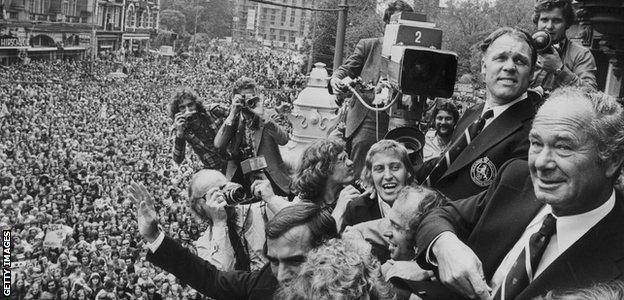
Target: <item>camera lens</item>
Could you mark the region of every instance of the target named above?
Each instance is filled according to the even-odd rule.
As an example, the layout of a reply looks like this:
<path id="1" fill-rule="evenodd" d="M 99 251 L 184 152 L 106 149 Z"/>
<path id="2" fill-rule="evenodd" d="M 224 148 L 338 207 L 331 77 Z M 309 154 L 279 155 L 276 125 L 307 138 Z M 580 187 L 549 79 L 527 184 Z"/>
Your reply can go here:
<path id="1" fill-rule="evenodd" d="M 245 192 L 243 187 L 239 186 L 229 190 L 225 192 L 224 193 L 225 198 L 228 205 L 234 205 L 244 200 L 245 200 Z"/>
<path id="2" fill-rule="evenodd" d="M 252 97 L 252 98 L 245 100 L 245 106 L 247 106 L 249 108 L 255 108 L 257 103 L 259 99 L 258 97 Z"/>
<path id="3" fill-rule="evenodd" d="M 541 30 L 536 32 L 532 35 L 532 38 L 535 44 L 536 50 L 541 53 L 542 52 L 548 51 L 551 45 L 551 37 L 549 33 Z"/>

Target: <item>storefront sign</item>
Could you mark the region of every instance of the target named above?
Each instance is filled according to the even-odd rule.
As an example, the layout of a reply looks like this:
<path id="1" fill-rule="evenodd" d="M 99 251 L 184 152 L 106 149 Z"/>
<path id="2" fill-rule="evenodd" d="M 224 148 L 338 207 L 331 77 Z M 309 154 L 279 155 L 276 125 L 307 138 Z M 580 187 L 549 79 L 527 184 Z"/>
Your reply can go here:
<path id="1" fill-rule="evenodd" d="M 21 40 L 16 37 L 8 35 L 2 35 L 4 36 L 0 36 L 0 47 L 28 47 L 28 45 L 25 40 Z"/>

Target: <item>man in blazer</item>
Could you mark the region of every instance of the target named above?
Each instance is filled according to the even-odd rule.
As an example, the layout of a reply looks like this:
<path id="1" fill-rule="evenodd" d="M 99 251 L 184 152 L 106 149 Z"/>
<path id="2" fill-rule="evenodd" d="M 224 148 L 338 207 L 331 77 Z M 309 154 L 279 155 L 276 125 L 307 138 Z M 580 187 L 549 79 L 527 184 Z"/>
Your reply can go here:
<path id="1" fill-rule="evenodd" d="M 359 175 L 364 166 L 364 161 L 368 150 L 377 140 L 377 135 L 382 139 L 388 129 L 389 116 L 386 111 L 377 113 L 367 109 L 354 96 L 347 105 L 349 105 L 346 117 L 344 137 L 347 142 L 347 147 L 350 159 L 354 162 L 354 168 L 355 174 Z M 340 81 L 346 77 L 356 78 L 361 77 L 364 83 L 374 85 L 378 83 L 382 66 L 381 51 L 384 37 L 363 39 L 358 42 L 352 55 L 333 73 L 328 86 L 330 93 L 337 93 L 346 91 L 346 87 Z M 390 3 L 384 13 L 384 22 L 388 24 L 391 16 L 395 13 L 402 11 L 412 12 L 413 10 L 407 3 L 401 0 L 397 0 Z M 374 91 L 361 91 L 362 98 L 371 106 L 374 99 Z"/>
<path id="2" fill-rule="evenodd" d="M 624 278 L 624 199 L 614 188 L 624 160 L 624 115 L 622 107 L 613 99 L 601 93 L 588 92 L 575 87 L 566 87 L 553 93 L 550 99 L 539 109 L 530 133 L 530 147 L 527 161 L 516 159 L 505 164 L 495 182 L 487 191 L 469 198 L 453 202 L 449 205 L 435 210 L 422 221 L 417 233 L 418 261 L 424 268 L 437 270 L 441 282 L 468 297 L 488 298 L 494 295 L 497 300 L 505 293 L 504 299 L 531 299 L 554 289 L 567 289 L 587 286 L 596 282 L 605 282 Z M 517 275 L 530 276 L 524 285 L 509 287 L 519 282 Z M 544 232 L 549 222 L 552 233 L 535 239 L 536 235 Z M 539 251 L 534 241 L 540 241 L 543 247 Z M 530 269 L 524 257 L 531 257 Z"/>
<path id="3" fill-rule="evenodd" d="M 525 157 L 528 147 L 527 135 L 535 112 L 534 107 L 539 98 L 536 93 L 527 92 L 533 67 L 535 66 L 537 54 L 532 39 L 526 32 L 506 27 L 494 31 L 483 42 L 481 48 L 483 53 L 482 64 L 482 73 L 485 79 L 487 97 L 485 103 L 474 106 L 467 111 L 458 122 L 449 147 L 453 149 L 453 144 L 464 138 L 466 129 L 473 123 L 491 111 L 493 116 L 486 120 L 484 128 L 459 154 L 441 176 L 430 182 L 431 186 L 441 191 L 452 200 L 461 199 L 478 193 L 488 188 L 498 173 L 501 166 L 510 158 Z M 439 160 L 429 160 L 418 172 L 418 182 L 424 182 Z"/>
<path id="4" fill-rule="evenodd" d="M 148 247 L 147 260 L 175 276 L 182 282 L 189 285 L 204 295 L 213 299 L 272 299 L 274 292 L 278 289 L 279 285 L 289 281 L 298 275 L 301 264 L 305 259 L 309 251 L 323 244 L 326 240 L 339 237 L 336 228 L 336 223 L 329 212 L 312 203 L 298 203 L 280 210 L 266 225 L 266 234 L 267 242 L 265 246 L 267 256 L 270 262 L 258 271 L 221 271 L 209 262 L 192 253 L 174 240 L 166 236 L 159 228 L 153 198 L 142 185 L 134 183 L 129 189 L 131 197 L 137 205 L 138 230 Z M 208 192 L 209 200 L 208 210 L 216 211 L 223 208 L 226 204 L 217 188 Z"/>
<path id="5" fill-rule="evenodd" d="M 290 196 L 290 180 L 289 169 L 283 161 L 278 145 L 285 145 L 289 140 L 288 133 L 270 120 L 266 120 L 262 117 L 263 113 L 262 100 L 258 100 L 254 107 L 249 107 L 250 102 L 256 95 L 255 83 L 252 79 L 243 77 L 236 82 L 234 90 L 234 97 L 231 109 L 229 114 L 217 133 L 214 142 L 216 148 L 225 152 L 229 158 L 226 170 L 226 176 L 229 180 L 241 184 L 249 191 L 252 180 L 242 173 L 241 162 L 251 157 L 264 157 L 267 166 L 264 171 L 271 183 L 275 193 L 281 196 Z"/>

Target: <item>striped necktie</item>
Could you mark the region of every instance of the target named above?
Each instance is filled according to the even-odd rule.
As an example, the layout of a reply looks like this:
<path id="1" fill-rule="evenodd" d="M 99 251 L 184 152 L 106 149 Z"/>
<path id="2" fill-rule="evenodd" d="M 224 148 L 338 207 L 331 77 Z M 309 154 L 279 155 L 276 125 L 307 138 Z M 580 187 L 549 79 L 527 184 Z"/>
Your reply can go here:
<path id="1" fill-rule="evenodd" d="M 462 135 L 458 137 L 445 153 L 438 160 L 438 161 L 427 177 L 425 181 L 430 187 L 437 182 L 447 170 L 451 164 L 475 137 L 483 130 L 486 120 L 493 117 L 493 112 L 491 109 L 486 111 L 483 115 L 469 126 Z"/>
<path id="2" fill-rule="evenodd" d="M 536 269 L 551 238 L 556 231 L 556 220 L 552 214 L 548 214 L 543 222 L 539 231 L 530 236 L 529 241 L 520 254 L 503 282 L 496 295 L 493 299 L 508 300 L 513 299 L 517 296 L 533 281 Z"/>

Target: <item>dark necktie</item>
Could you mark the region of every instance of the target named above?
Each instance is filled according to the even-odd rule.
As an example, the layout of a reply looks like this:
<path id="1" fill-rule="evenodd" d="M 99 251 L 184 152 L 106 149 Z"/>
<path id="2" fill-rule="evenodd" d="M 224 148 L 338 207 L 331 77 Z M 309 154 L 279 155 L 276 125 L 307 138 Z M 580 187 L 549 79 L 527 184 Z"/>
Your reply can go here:
<path id="1" fill-rule="evenodd" d="M 521 293 L 529 284 L 533 279 L 539 263 L 548 244 L 552 236 L 556 231 L 556 220 L 552 214 L 548 214 L 543 222 L 539 231 L 531 235 L 528 247 L 524 247 L 522 251 L 504 280 L 496 295 L 493 299 L 509 300 L 513 299 Z M 527 261 L 530 261 L 530 266 L 527 265 Z"/>
<path id="2" fill-rule="evenodd" d="M 438 160 L 438 161 L 427 177 L 425 181 L 430 187 L 437 182 L 447 170 L 451 164 L 459 155 L 483 129 L 487 119 L 492 118 L 494 114 L 492 110 L 489 110 L 484 113 L 482 117 L 478 119 L 467 128 L 462 135 L 458 137 L 444 154 Z"/>

